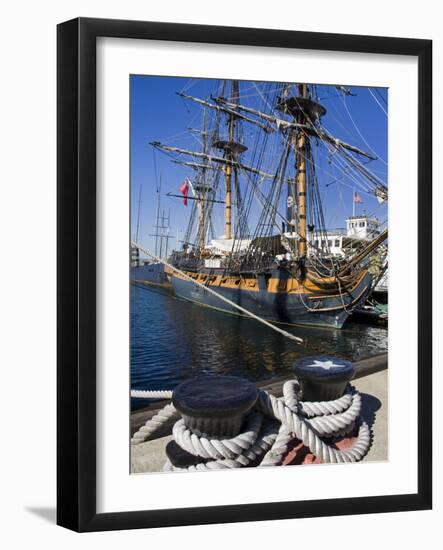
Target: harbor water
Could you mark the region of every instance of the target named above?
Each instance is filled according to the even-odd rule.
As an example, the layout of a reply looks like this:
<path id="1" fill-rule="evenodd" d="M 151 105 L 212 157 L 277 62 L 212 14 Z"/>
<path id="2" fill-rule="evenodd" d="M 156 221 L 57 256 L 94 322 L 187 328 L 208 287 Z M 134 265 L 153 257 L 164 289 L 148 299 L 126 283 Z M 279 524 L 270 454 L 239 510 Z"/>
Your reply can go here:
<path id="1" fill-rule="evenodd" d="M 254 320 L 213 310 L 175 298 L 171 293 L 153 287 L 148 289 L 131 285 L 131 388 L 153 390 L 172 389 L 181 382 L 200 373 L 209 373 L 239 375 L 255 381 L 286 375 L 295 360 L 303 356 L 321 353 L 332 354 L 348 359 L 355 360 L 388 351 L 387 328 L 370 326 L 348 322 L 340 329 L 294 326 L 282 326 L 285 330 L 303 338 L 307 344 L 300 345 Z M 132 410 L 148 405 L 147 400 L 132 399 Z"/>

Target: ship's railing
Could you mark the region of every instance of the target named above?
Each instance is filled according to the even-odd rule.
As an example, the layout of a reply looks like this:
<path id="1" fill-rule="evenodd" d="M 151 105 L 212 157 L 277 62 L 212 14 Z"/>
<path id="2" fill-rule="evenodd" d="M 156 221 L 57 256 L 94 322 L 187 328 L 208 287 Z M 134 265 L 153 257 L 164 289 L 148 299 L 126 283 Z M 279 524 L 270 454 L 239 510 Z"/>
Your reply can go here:
<path id="1" fill-rule="evenodd" d="M 323 239 L 325 235 L 330 236 L 343 235 L 347 235 L 347 229 L 345 228 L 331 228 L 333 229 L 328 229 L 323 232 L 318 232 L 314 231 L 311 236 L 310 240 L 317 238 L 323 237 Z"/>

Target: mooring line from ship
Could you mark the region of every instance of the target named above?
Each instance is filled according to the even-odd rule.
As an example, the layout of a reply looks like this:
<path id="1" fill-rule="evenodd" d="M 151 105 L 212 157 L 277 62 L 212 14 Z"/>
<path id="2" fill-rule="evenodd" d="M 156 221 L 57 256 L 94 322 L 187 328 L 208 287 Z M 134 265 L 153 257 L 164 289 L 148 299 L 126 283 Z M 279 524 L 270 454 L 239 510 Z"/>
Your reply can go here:
<path id="1" fill-rule="evenodd" d="M 324 331 L 328 332 L 335 331 L 340 331 L 341 334 L 361 334 L 361 330 L 357 330 L 344 327 L 340 329 L 336 327 L 330 326 L 306 325 L 295 323 L 291 323 L 283 321 L 273 321 L 276 325 L 281 325 L 304 329 L 309 328 L 309 330 Z M 155 287 L 151 287 L 147 285 L 133 284 L 134 287 L 169 298 L 190 302 L 196 305 L 196 302 L 192 302 L 183 297 L 174 295 L 171 293 L 159 290 Z M 247 319 L 251 319 L 251 318 L 240 314 L 217 308 L 210 306 L 203 305 L 203 306 L 225 314 L 234 315 Z M 313 350 L 322 351 L 327 354 L 329 350 L 325 348 L 324 350 L 318 346 L 314 346 L 310 341 L 309 343 L 305 338 L 304 343 L 306 347 L 312 347 Z M 310 308 L 307 304 L 306 308 Z M 312 311 L 318 311 L 317 309 Z M 302 299 L 303 304 L 305 304 Z M 381 328 L 377 326 L 376 328 Z"/>
<path id="2" fill-rule="evenodd" d="M 186 425 L 173 403 L 169 403 L 134 434 L 131 440 L 131 468 L 134 473 L 145 471 L 149 456 L 148 448 L 144 444 L 149 438 L 170 421 L 175 421 L 172 430 L 173 439 L 179 447 L 197 458 L 197 464 L 185 467 L 175 467 L 167 460 L 164 470 L 204 470 L 237 468 L 254 465 L 267 466 L 282 465 L 288 452 L 291 441 L 299 440 L 317 458 L 324 463 L 337 463 L 356 462 L 362 460 L 369 450 L 372 438 L 370 428 L 360 417 L 362 403 L 360 393 L 349 383 L 342 397 L 329 401 L 312 402 L 300 400 L 300 384 L 298 380 L 290 380 L 283 385 L 283 397 L 277 398 L 264 390 L 259 390 L 257 402 L 244 421 L 243 431 L 233 437 L 212 437 Z M 131 397 L 156 397 L 168 395 L 171 400 L 174 392 L 146 392 L 132 390 Z M 336 438 L 351 437 L 356 438 L 350 447 L 345 449 L 337 449 L 335 445 Z"/>
<path id="3" fill-rule="evenodd" d="M 248 316 L 258 321 L 286 337 L 300 344 L 306 344 L 305 340 L 277 327 L 268 321 L 256 315 L 245 308 L 239 305 L 218 293 L 212 289 L 197 281 L 188 276 L 186 273 L 170 264 L 165 260 L 158 257 L 134 241 L 130 244 L 150 257 L 166 266 L 173 271 L 180 274 L 182 276 L 187 280 L 202 288 L 206 291 L 233 307 L 241 311 Z"/>
<path id="4" fill-rule="evenodd" d="M 220 312 L 226 315 L 234 315 L 244 319 L 255 320 L 250 317 L 237 313 L 221 309 L 214 306 L 208 306 L 204 304 L 198 304 L 181 296 L 179 296 L 144 285 L 133 284 L 134 287 L 168 298 L 187 302 Z M 312 330 L 329 332 L 336 331 L 340 331 L 340 334 L 361 334 L 362 331 L 344 327 L 340 329 L 336 327 L 330 326 L 306 325 L 295 323 L 291 323 L 283 321 L 273 321 L 274 324 L 304 329 L 309 328 L 310 332 Z M 315 346 L 310 342 L 305 339 L 303 344 L 307 347 L 311 347 L 313 350 L 327 354 L 329 350 L 318 347 L 320 346 Z M 307 304 L 306 308 L 310 308 Z M 302 301 L 304 305 L 306 304 Z"/>

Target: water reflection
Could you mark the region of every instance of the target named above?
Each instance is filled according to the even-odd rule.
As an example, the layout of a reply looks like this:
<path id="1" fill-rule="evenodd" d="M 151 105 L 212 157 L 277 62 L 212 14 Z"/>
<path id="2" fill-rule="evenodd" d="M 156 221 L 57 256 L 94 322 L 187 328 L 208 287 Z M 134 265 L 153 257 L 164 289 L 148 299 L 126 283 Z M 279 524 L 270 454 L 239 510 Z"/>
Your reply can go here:
<path id="1" fill-rule="evenodd" d="M 387 351 L 387 329 L 348 323 L 342 330 L 304 327 L 283 327 L 289 331 L 307 340 L 307 346 L 299 345 L 253 320 L 219 312 L 183 301 L 165 293 L 131 286 L 131 387 L 142 389 L 171 389 L 184 380 L 200 372 L 241 375 L 253 381 L 283 375 L 297 358 L 316 353 L 333 353 L 346 358 L 356 359 Z M 133 400 L 133 408 L 147 405 L 143 400 Z"/>

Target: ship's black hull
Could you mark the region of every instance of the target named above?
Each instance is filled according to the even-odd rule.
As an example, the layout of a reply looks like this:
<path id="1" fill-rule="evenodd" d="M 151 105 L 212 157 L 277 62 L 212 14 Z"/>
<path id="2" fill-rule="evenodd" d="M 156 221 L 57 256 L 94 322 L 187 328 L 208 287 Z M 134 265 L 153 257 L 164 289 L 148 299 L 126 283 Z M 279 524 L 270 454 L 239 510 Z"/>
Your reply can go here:
<path id="1" fill-rule="evenodd" d="M 211 288 L 224 297 L 263 318 L 270 321 L 298 325 L 306 325 L 336 328 L 341 328 L 353 309 L 365 300 L 370 290 L 372 278 L 370 274 L 366 273 L 358 284 L 348 293 L 332 296 L 313 297 L 312 293 L 280 292 L 270 292 L 265 288 L 254 291 L 236 288 L 229 288 L 221 286 L 211 286 Z M 241 314 L 240 311 L 191 281 L 180 276 L 172 275 L 172 285 L 175 295 L 197 304 L 233 314 Z"/>

